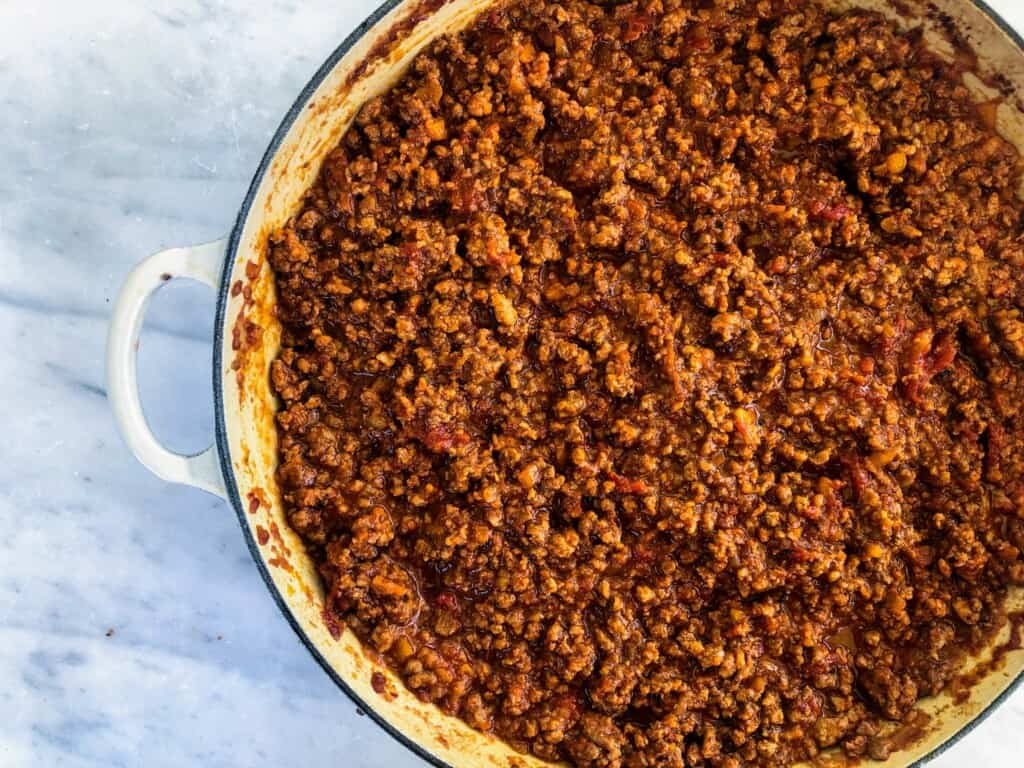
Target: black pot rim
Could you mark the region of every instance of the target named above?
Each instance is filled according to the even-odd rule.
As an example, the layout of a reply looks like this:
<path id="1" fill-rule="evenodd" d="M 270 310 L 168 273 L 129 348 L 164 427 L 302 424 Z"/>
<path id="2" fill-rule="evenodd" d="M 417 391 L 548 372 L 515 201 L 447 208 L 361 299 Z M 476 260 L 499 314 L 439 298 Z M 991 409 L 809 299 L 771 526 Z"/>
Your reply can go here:
<path id="1" fill-rule="evenodd" d="M 225 403 L 222 378 L 224 325 L 229 294 L 229 282 L 243 230 L 260 185 L 286 136 L 316 90 L 345 55 L 382 19 L 407 0 L 386 0 L 349 34 L 319 68 L 303 89 L 281 122 L 259 164 L 237 216 L 229 238 L 217 299 L 213 346 L 213 385 L 215 412 L 215 434 L 218 457 L 229 500 L 236 513 L 250 553 L 275 603 L 304 646 L 330 678 L 349 698 L 353 703 L 388 734 L 415 754 L 437 768 L 455 768 L 392 725 L 351 687 L 323 656 L 290 610 L 286 600 L 276 586 L 263 560 L 240 495 L 231 462 L 225 419 Z M 957 744 L 1007 700 L 1024 682 L 1023 670 L 988 706 L 929 753 L 907 767 L 921 768 Z M 1024 37 L 983 0 L 968 0 L 986 15 L 1024 52 Z"/>

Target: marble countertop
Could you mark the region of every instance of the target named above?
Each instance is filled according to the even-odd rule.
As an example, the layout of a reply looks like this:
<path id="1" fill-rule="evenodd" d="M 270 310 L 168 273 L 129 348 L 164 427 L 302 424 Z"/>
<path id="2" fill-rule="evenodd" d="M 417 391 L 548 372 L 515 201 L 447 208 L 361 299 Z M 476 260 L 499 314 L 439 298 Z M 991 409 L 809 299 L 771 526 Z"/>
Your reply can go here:
<path id="1" fill-rule="evenodd" d="M 303 85 L 336 44 L 377 5 L 378 0 L 279 0 L 259 4 L 235 0 L 96 0 L 90 3 L 0 3 L 0 73 L 4 134 L 0 155 L 0 330 L 0 401 L 9 405 L 0 470 L 0 713 L 0 766 L 309 766 L 414 766 L 423 764 L 362 716 L 305 651 L 272 602 L 249 556 L 232 510 L 206 493 L 162 483 L 136 463 L 117 436 L 104 394 L 103 354 L 110 303 L 130 266 L 160 247 L 206 241 L 225 235 L 272 132 Z M 156 432 L 177 450 L 200 450 L 212 438 L 212 397 L 208 383 L 213 295 L 199 286 L 173 283 L 157 297 L 143 336 L 139 363 L 144 403 Z M 933 765 L 1018 765 L 1024 742 L 1023 689 L 971 735 Z M 1023 30 L 1024 8 L 1015 0 L 988 0 Z"/>

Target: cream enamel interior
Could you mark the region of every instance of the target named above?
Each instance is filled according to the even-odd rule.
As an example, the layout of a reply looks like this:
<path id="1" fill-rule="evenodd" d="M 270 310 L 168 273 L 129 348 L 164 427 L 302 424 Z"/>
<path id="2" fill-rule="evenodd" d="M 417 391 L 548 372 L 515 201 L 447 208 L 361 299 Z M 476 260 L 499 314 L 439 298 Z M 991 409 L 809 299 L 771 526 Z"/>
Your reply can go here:
<path id="1" fill-rule="evenodd" d="M 415 54 L 437 36 L 460 28 L 495 0 L 453 0 L 426 14 L 420 0 L 407 0 L 381 19 L 339 60 L 297 116 L 258 187 L 238 241 L 229 284 L 250 284 L 251 300 L 229 291 L 225 316 L 222 381 L 226 443 L 251 539 L 263 542 L 258 548 L 276 589 L 307 638 L 337 674 L 371 709 L 428 754 L 452 766 L 541 765 L 540 761 L 513 751 L 501 742 L 478 733 L 408 693 L 399 680 L 364 650 L 349 630 L 334 638 L 322 618 L 322 592 L 314 567 L 285 521 L 274 478 L 277 446 L 273 420 L 275 401 L 269 387 L 267 369 L 277 350 L 281 333 L 272 314 L 273 287 L 265 261 L 265 235 L 283 223 L 294 211 L 301 196 L 312 181 L 325 154 L 334 146 L 361 105 L 391 86 Z M 921 709 L 930 717 L 922 738 L 884 763 L 889 768 L 901 768 L 932 752 L 977 718 L 1024 670 L 1024 650 L 1008 653 L 1005 664 L 976 687 L 967 701 L 956 705 L 948 695 L 921 703 Z M 968 0 L 933 0 L 953 20 L 980 57 L 982 71 L 1002 73 L 1024 94 L 1024 54 L 992 20 Z M 1003 135 L 1024 151 L 1024 117 L 1009 99 L 998 108 L 998 126 Z M 927 24 L 921 2 L 903 4 L 922 11 L 909 17 L 895 13 L 884 0 L 835 0 L 831 5 L 844 8 L 855 6 L 879 9 L 903 25 Z M 265 330 L 255 349 L 233 350 L 232 333 L 241 312 Z M 990 99 L 994 94 L 978 78 L 967 78 L 979 99 Z M 386 676 L 386 693 L 377 694 L 370 682 L 374 671 Z M 952 52 L 942 35 L 928 34 L 936 51 Z M 381 59 L 376 43 L 397 39 L 397 45 Z M 1011 609 L 1024 609 L 1024 589 L 1011 595 Z M 372 61 L 353 83 L 348 78 L 372 52 Z M 263 265 L 255 280 L 246 276 L 246 264 Z"/>

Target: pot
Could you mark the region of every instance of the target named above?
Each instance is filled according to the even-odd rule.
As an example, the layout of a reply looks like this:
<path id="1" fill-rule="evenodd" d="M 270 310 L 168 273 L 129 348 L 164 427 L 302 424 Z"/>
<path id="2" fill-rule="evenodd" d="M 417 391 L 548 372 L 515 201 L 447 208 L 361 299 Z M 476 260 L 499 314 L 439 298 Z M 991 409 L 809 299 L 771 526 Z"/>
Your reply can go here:
<path id="1" fill-rule="evenodd" d="M 228 238 L 210 244 L 162 251 L 142 262 L 125 281 L 113 313 L 107 359 L 110 400 L 123 437 L 140 461 L 162 479 L 201 488 L 231 501 L 257 567 L 282 613 L 327 674 L 382 728 L 435 766 L 522 766 L 543 764 L 417 699 L 388 668 L 325 612 L 318 572 L 285 519 L 275 478 L 277 439 L 274 422 L 276 401 L 269 384 L 269 367 L 279 348 L 281 331 L 274 314 L 275 288 L 265 257 L 267 235 L 286 221 L 317 174 L 321 161 L 340 138 L 364 102 L 388 90 L 419 51 L 437 36 L 464 27 L 495 0 L 389 0 L 347 38 L 314 75 L 282 122 L 258 169 Z M 183 277 L 203 281 L 217 292 L 212 378 L 215 401 L 216 443 L 198 456 L 181 456 L 162 447 L 145 422 L 136 383 L 136 346 L 146 307 L 152 294 L 167 281 Z M 923 24 L 930 46 L 947 57 L 956 54 L 942 30 L 951 21 L 977 53 L 981 72 L 1000 74 L 1014 92 L 998 106 L 997 128 L 1024 152 L 1024 41 L 979 0 L 901 0 L 830 0 L 835 8 L 864 7 L 877 8 L 903 26 Z M 983 666 L 980 683 L 956 700 L 950 693 L 922 702 L 916 725 L 904 726 L 894 735 L 900 748 L 883 764 L 888 768 L 922 764 L 966 734 L 1024 679 L 1024 651 L 1001 648 L 1002 664 Z M 980 102 L 999 95 L 970 73 L 964 79 Z M 1024 608 L 1024 588 L 1010 593 L 1011 611 Z M 1008 629 L 992 644 L 1005 643 Z M 991 649 L 976 660 L 982 664 Z"/>

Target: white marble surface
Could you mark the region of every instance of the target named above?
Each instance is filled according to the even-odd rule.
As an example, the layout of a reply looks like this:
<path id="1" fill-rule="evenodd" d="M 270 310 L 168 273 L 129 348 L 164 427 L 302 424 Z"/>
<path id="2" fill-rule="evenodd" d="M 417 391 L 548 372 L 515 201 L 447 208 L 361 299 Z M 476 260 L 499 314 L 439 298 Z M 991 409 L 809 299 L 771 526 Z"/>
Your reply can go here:
<path id="1" fill-rule="evenodd" d="M 421 763 L 357 712 L 307 654 L 272 604 L 247 552 L 233 512 L 209 495 L 161 483 L 134 462 L 116 434 L 105 399 L 102 360 L 109 304 L 126 272 L 139 259 L 159 247 L 205 241 L 226 233 L 268 139 L 298 91 L 335 45 L 373 8 L 378 0 L 225 1 L 20 0 L 0 3 L 0 338 L 0 401 L 6 404 L 4 445 L 0 448 L 0 709 L 0 766 L 175 766 L 413 766 Z M 157 432 L 178 449 L 199 449 L 211 439 L 212 403 L 208 377 L 213 299 L 203 288 L 172 283 L 156 300 L 140 349 L 144 402 Z M 968 738 L 935 765 L 1019 766 L 1024 744 L 1023 690 Z M 1024 29 L 1024 10 L 1017 0 L 988 0 L 1011 16 Z"/>

